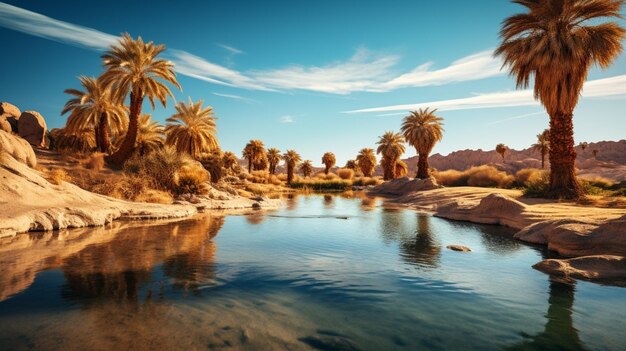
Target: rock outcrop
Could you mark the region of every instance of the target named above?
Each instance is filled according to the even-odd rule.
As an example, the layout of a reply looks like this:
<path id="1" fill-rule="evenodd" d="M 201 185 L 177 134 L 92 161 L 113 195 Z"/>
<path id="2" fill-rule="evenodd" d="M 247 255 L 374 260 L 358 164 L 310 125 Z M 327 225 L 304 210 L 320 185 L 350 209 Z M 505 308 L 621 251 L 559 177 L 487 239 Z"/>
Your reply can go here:
<path id="1" fill-rule="evenodd" d="M 4 130 L 8 132 L 12 132 L 17 133 L 17 122 L 22 112 L 15 106 L 7 102 L 2 102 L 0 105 L 0 129 Z M 6 130 L 6 124 L 7 122 L 11 129 Z"/>
<path id="2" fill-rule="evenodd" d="M 386 182 L 372 189 L 372 194 L 399 196 L 409 194 L 418 191 L 437 189 L 441 187 L 434 178 L 422 179 L 411 179 L 407 177 L 403 177 Z"/>
<path id="3" fill-rule="evenodd" d="M 530 220 L 522 214 L 526 211 L 527 205 L 508 196 L 501 194 L 490 194 L 482 199 L 478 205 L 467 207 L 462 206 L 457 202 L 453 202 L 438 208 L 434 216 L 457 220 L 488 224 L 497 224 L 515 228 L 523 227 L 530 224 Z"/>
<path id="4" fill-rule="evenodd" d="M 10 123 L 5 116 L 1 115 L 0 116 L 0 131 L 4 131 L 10 133 L 13 131 Z"/>
<path id="5" fill-rule="evenodd" d="M 35 154 L 32 148 L 29 143 L 25 140 L 21 138 L 9 133 L 5 131 L 0 131 L 0 153 L 6 153 L 13 157 L 16 160 L 31 167 L 35 166 L 37 162 Z"/>
<path id="6" fill-rule="evenodd" d="M 595 255 L 568 259 L 546 259 L 532 266 L 536 269 L 547 274 L 568 278 L 599 281 L 610 281 L 611 284 L 626 286 L 626 257 L 607 255 Z"/>
<path id="7" fill-rule="evenodd" d="M 47 128 L 45 120 L 42 115 L 35 111 L 25 111 L 20 116 L 18 120 L 18 134 L 32 145 L 36 147 L 48 147 L 47 132 Z"/>

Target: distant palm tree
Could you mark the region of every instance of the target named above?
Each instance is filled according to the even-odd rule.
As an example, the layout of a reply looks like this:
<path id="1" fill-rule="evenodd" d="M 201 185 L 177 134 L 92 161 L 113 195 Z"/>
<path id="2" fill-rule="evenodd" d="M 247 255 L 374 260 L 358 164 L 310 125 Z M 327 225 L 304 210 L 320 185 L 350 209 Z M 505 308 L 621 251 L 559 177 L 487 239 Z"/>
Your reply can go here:
<path id="1" fill-rule="evenodd" d="M 253 164 L 253 169 L 257 171 L 262 170 L 267 170 L 267 169 L 269 165 L 269 161 L 265 150 L 264 147 L 262 151 L 259 155 L 257 159 Z"/>
<path id="2" fill-rule="evenodd" d="M 61 114 L 71 111 L 66 124 L 65 133 L 77 132 L 84 133 L 84 129 L 93 129 L 95 133 L 95 140 L 98 151 L 106 153 L 111 153 L 111 144 L 109 132 L 112 130 L 117 133 L 124 129 L 128 122 L 125 109 L 123 105 L 113 101 L 110 89 L 104 85 L 101 81 L 91 77 L 80 76 L 79 79 L 85 91 L 84 92 L 76 89 L 66 89 L 65 93 L 75 96 L 67 102 Z"/>
<path id="3" fill-rule="evenodd" d="M 579 145 L 581 148 L 583 152 L 584 152 L 586 148 L 588 148 L 589 145 L 588 142 L 583 142 L 579 143 Z"/>
<path id="4" fill-rule="evenodd" d="M 327 152 L 323 155 L 322 160 L 322 162 L 325 166 L 324 174 L 328 174 L 330 170 L 336 163 L 336 159 L 335 155 L 331 152 Z"/>
<path id="5" fill-rule="evenodd" d="M 139 118 L 139 123 L 137 136 L 136 151 L 139 155 L 145 155 L 163 147 L 165 142 L 164 135 L 165 131 L 165 127 L 157 122 L 152 120 L 150 114 L 142 114 Z M 115 139 L 115 144 L 117 149 L 122 144 L 125 135 L 125 131 Z"/>
<path id="6" fill-rule="evenodd" d="M 429 177 L 429 170 L 428 159 L 429 155 L 436 143 L 442 139 L 444 130 L 442 123 L 443 119 L 435 115 L 436 109 L 431 110 L 427 108 L 414 111 L 404 118 L 401 129 L 406 141 L 415 148 L 418 155 L 417 173 L 416 178 L 425 179 Z"/>
<path id="7" fill-rule="evenodd" d="M 279 150 L 275 148 L 269 148 L 267 151 L 267 156 L 269 164 L 269 170 L 270 174 L 275 174 L 277 165 L 278 165 L 280 161 L 282 156 L 281 155 L 280 150 Z"/>
<path id="8" fill-rule="evenodd" d="M 398 178 L 404 177 L 408 175 L 408 168 L 407 164 L 403 161 L 402 160 L 398 160 L 396 163 L 395 168 L 395 177 Z"/>
<path id="9" fill-rule="evenodd" d="M 549 139 L 549 129 L 545 129 L 542 133 L 537 135 L 537 143 L 533 144 L 532 147 L 533 150 L 540 152 L 541 155 L 542 169 L 545 167 L 545 158 L 549 151 L 550 146 Z"/>
<path id="10" fill-rule="evenodd" d="M 356 161 L 357 160 L 348 160 L 345 165 L 344 168 L 350 169 L 356 172 L 360 170 Z"/>
<path id="11" fill-rule="evenodd" d="M 594 149 L 593 148 L 592 153 L 594 157 L 594 159 L 597 159 L 597 156 L 599 152 L 599 150 L 595 149 Z"/>
<path id="12" fill-rule="evenodd" d="M 575 169 L 576 152 L 574 148 L 573 127 L 573 113 L 590 68 L 594 63 L 605 69 L 618 57 L 622 50 L 622 44 L 626 31 L 615 22 L 600 22 L 605 18 L 622 18 L 621 8 L 624 0 L 542 0 L 517 0 L 515 2 L 527 8 L 527 12 L 511 16 L 504 21 L 500 35 L 503 43 L 495 50 L 496 55 L 503 56 L 504 63 L 515 78 L 518 88 L 527 88 L 534 77 L 534 94 L 546 108 L 550 118 L 550 150 L 549 155 L 551 168 L 548 195 L 555 198 L 577 198 L 583 195 L 583 191 L 576 178 Z"/>
<path id="13" fill-rule="evenodd" d="M 309 160 L 305 160 L 300 166 L 300 170 L 304 177 L 309 177 L 311 174 L 313 170 L 313 166 L 311 161 Z"/>
<path id="14" fill-rule="evenodd" d="M 369 148 L 364 148 L 359 151 L 359 153 L 356 158 L 356 161 L 358 165 L 358 168 L 362 171 L 364 176 L 368 177 L 372 176 L 377 163 L 376 157 L 373 149 Z"/>
<path id="15" fill-rule="evenodd" d="M 250 140 L 243 150 L 242 155 L 248 162 L 248 172 L 251 173 L 254 166 L 258 166 L 262 158 L 265 153 L 265 149 L 264 144 L 261 140 L 256 139 Z"/>
<path id="16" fill-rule="evenodd" d="M 200 154 L 218 149 L 219 145 L 216 136 L 216 118 L 213 114 L 213 110 L 211 106 L 203 107 L 202 99 L 195 103 L 189 98 L 188 103 L 181 102 L 176 105 L 177 113 L 168 118 L 165 130 L 166 134 L 166 143 L 175 147 L 178 152 L 187 154 L 196 159 Z"/>
<path id="17" fill-rule="evenodd" d="M 233 152 L 227 151 L 222 156 L 223 165 L 225 169 L 229 171 L 233 171 L 238 162 L 238 160 L 236 156 Z"/>
<path id="18" fill-rule="evenodd" d="M 377 143 L 378 146 L 376 152 L 382 155 L 381 165 L 383 169 L 383 180 L 395 179 L 395 164 L 400 158 L 405 151 L 405 147 L 404 145 L 405 139 L 400 133 L 396 133 L 391 131 L 387 131 L 380 137 Z"/>
<path id="19" fill-rule="evenodd" d="M 283 154 L 283 159 L 287 167 L 287 182 L 289 185 L 293 181 L 294 175 L 294 171 L 296 167 L 301 160 L 301 157 L 296 151 L 292 150 L 287 150 L 287 152 Z"/>
<path id="20" fill-rule="evenodd" d="M 130 102 L 129 123 L 126 135 L 119 149 L 107 159 L 115 165 L 120 166 L 133 154 L 135 148 L 139 123 L 144 98 L 148 98 L 154 110 L 156 98 L 165 108 L 168 95 L 173 98 L 171 91 L 161 80 L 169 82 L 181 90 L 173 68 L 174 64 L 170 61 L 157 58 L 165 49 L 165 45 L 156 45 L 152 42 L 145 43 L 140 36 L 136 41 L 126 32 L 116 45 L 112 45 L 110 49 L 102 55 L 106 71 L 99 77 L 105 85 L 111 87 L 113 101 L 123 104 L 130 92 Z"/>
<path id="21" fill-rule="evenodd" d="M 501 156 L 503 163 L 505 163 L 505 154 L 508 152 L 508 148 L 505 144 L 501 143 L 496 145 L 495 151 Z"/>

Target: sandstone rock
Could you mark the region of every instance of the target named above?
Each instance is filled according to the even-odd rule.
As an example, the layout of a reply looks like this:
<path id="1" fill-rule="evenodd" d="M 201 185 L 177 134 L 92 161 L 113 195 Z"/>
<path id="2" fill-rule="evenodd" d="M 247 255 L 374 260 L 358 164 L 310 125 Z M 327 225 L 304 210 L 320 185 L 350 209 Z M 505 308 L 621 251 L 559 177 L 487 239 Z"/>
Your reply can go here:
<path id="1" fill-rule="evenodd" d="M 34 152 L 30 144 L 25 140 L 21 138 L 9 133 L 5 131 L 0 131 L 0 153 L 6 153 L 12 156 L 16 160 L 31 167 L 36 166 L 37 160 Z"/>
<path id="2" fill-rule="evenodd" d="M 376 187 L 372 191 L 372 193 L 382 195 L 405 195 L 413 192 L 441 188 L 442 186 L 438 185 L 434 178 L 422 179 L 411 179 L 407 177 L 403 177 L 386 182 Z"/>
<path id="3" fill-rule="evenodd" d="M 522 215 L 528 206 L 508 196 L 501 194 L 490 194 L 481 200 L 478 205 L 471 207 L 461 207 L 458 202 L 453 202 L 447 205 L 442 206 L 437 209 L 435 216 L 451 219 L 487 224 L 497 224 L 517 228 L 521 228 L 533 223 L 528 219 Z"/>
<path id="4" fill-rule="evenodd" d="M 589 280 L 616 280 L 622 282 L 626 286 L 626 258 L 621 256 L 607 255 L 596 255 L 592 256 L 587 256 L 569 259 L 549 259 L 541 261 L 532 267 L 547 274 L 571 278 Z"/>
<path id="5" fill-rule="evenodd" d="M 3 102 L 1 103 L 0 104 L 0 115 L 4 115 L 8 117 L 14 117 L 15 119 L 19 119 L 21 112 L 17 107 L 7 102 Z"/>
<path id="6" fill-rule="evenodd" d="M 465 252 L 471 252 L 472 250 L 468 247 L 461 245 L 449 245 L 445 248 L 447 248 L 454 251 Z"/>
<path id="7" fill-rule="evenodd" d="M 10 133 L 13 131 L 11 123 L 8 121 L 6 116 L 4 115 L 0 115 L 0 130 Z"/>
<path id="8" fill-rule="evenodd" d="M 36 147 L 48 147 L 47 134 L 47 125 L 42 115 L 35 111 L 25 111 L 20 116 L 18 120 L 18 134 L 32 145 Z"/>

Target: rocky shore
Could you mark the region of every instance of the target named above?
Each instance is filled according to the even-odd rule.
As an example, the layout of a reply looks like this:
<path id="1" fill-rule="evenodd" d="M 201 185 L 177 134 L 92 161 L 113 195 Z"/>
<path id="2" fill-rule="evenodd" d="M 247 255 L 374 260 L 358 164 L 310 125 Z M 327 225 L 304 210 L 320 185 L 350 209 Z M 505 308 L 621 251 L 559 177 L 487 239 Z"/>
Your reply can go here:
<path id="1" fill-rule="evenodd" d="M 423 180 L 412 180 L 401 178 L 386 183 L 372 190 L 370 194 L 389 197 L 389 202 L 431 213 L 435 216 L 455 220 L 487 224 L 496 224 L 518 229 L 515 238 L 529 243 L 546 245 L 551 250 L 566 258 L 545 260 L 535 265 L 535 268 L 548 274 L 578 279 L 626 281 L 626 270 L 624 266 L 626 251 L 626 209 L 616 208 L 601 208 L 547 200 L 522 198 L 521 192 L 517 190 L 465 187 L 443 188 L 431 179 Z"/>

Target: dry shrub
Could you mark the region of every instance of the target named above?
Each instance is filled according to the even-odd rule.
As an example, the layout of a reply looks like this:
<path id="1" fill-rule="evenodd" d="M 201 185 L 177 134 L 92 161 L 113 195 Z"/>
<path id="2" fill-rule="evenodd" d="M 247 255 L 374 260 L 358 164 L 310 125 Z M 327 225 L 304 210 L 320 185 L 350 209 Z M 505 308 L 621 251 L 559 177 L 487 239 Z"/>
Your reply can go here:
<path id="1" fill-rule="evenodd" d="M 484 165 L 482 166 L 476 166 L 464 171 L 450 170 L 433 172 L 432 174 L 436 179 L 439 184 L 446 186 L 465 186 L 488 187 L 509 188 L 514 184 L 515 177 L 497 169 L 491 166 Z"/>
<path id="2" fill-rule="evenodd" d="M 284 183 L 275 175 L 270 175 L 268 179 L 268 183 L 274 185 L 281 185 Z"/>
<path id="3" fill-rule="evenodd" d="M 63 182 L 70 182 L 71 178 L 64 169 L 51 169 L 46 175 L 47 180 L 56 185 L 60 185 Z"/>
<path id="4" fill-rule="evenodd" d="M 591 186 L 607 190 L 613 188 L 615 184 L 615 183 L 608 179 L 598 176 L 594 177 L 589 177 L 579 178 L 581 182 L 586 182 Z"/>
<path id="5" fill-rule="evenodd" d="M 93 191 L 97 193 L 121 199 L 135 201 L 141 194 L 154 189 L 153 180 L 143 176 L 127 175 L 125 176 L 106 179 L 103 183 L 94 186 Z"/>
<path id="6" fill-rule="evenodd" d="M 515 186 L 526 187 L 526 184 L 536 182 L 540 180 L 544 176 L 545 170 L 538 169 L 534 168 L 524 168 L 515 173 Z"/>
<path id="7" fill-rule="evenodd" d="M 105 154 L 101 153 L 95 153 L 91 155 L 90 155 L 87 159 L 83 161 L 83 166 L 88 169 L 96 171 L 100 171 L 104 168 L 105 164 Z"/>
<path id="8" fill-rule="evenodd" d="M 153 189 L 146 189 L 138 195 L 133 201 L 152 203 L 169 204 L 173 203 L 173 198 L 171 194 L 167 192 L 162 191 Z"/>
<path id="9" fill-rule="evenodd" d="M 352 182 L 350 180 L 338 179 L 331 180 L 315 179 L 306 179 L 300 178 L 293 181 L 290 185 L 292 188 L 299 189 L 306 189 L 318 191 L 344 191 L 348 189 L 352 186 Z"/>
<path id="10" fill-rule="evenodd" d="M 341 179 L 346 180 L 352 179 L 354 176 L 354 170 L 345 168 L 341 168 L 336 171 L 337 174 Z"/>
<path id="11" fill-rule="evenodd" d="M 285 182 L 287 181 L 287 174 L 282 173 L 277 176 L 277 177 L 280 181 Z"/>
<path id="12" fill-rule="evenodd" d="M 382 180 L 378 179 L 374 177 L 358 177 L 353 180 L 352 186 L 367 186 L 378 185 L 382 183 Z"/>
<path id="13" fill-rule="evenodd" d="M 209 187 L 207 183 L 209 180 L 209 174 L 203 167 L 186 167 L 178 172 L 176 180 L 176 188 L 172 190 L 177 194 L 205 194 L 209 191 Z"/>
<path id="14" fill-rule="evenodd" d="M 335 180 L 340 179 L 338 175 L 334 173 L 330 172 L 327 174 L 326 174 L 323 172 L 318 172 L 314 177 L 318 179 L 325 180 Z"/>

